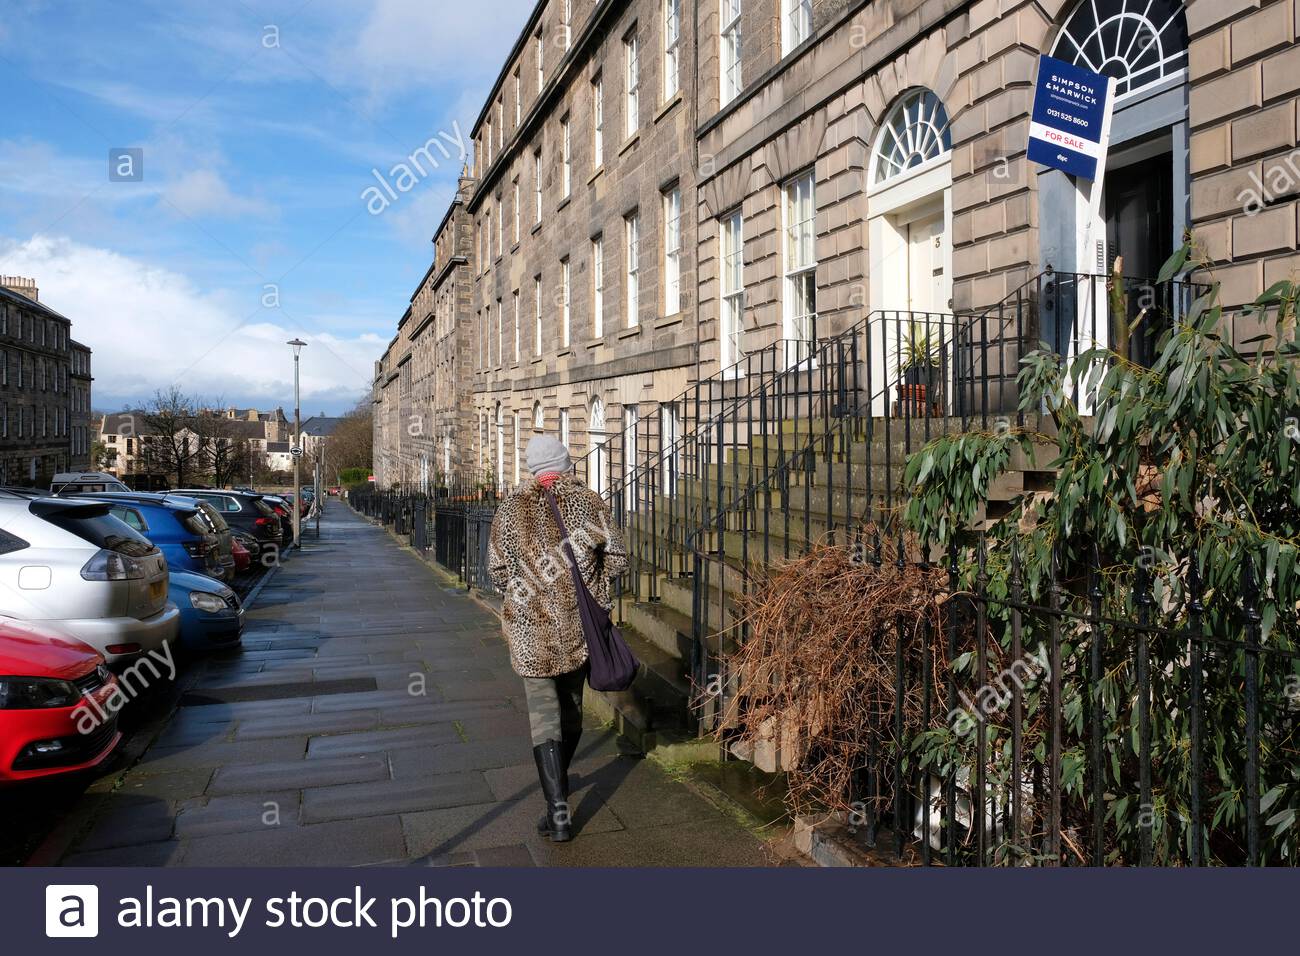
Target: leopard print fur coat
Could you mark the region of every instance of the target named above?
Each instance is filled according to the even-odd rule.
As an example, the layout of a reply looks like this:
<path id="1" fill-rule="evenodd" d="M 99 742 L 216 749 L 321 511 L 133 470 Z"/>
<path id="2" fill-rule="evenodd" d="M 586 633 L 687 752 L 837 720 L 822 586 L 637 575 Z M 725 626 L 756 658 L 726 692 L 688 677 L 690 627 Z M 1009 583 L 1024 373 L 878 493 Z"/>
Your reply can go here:
<path id="1" fill-rule="evenodd" d="M 553 677 L 576 670 L 587 661 L 587 651 L 567 556 L 542 487 L 536 479 L 528 479 L 498 507 L 491 528 L 488 550 L 488 573 L 503 596 L 503 630 L 508 641 L 514 670 L 523 677 Z M 600 496 L 571 474 L 555 480 L 552 487 L 583 579 L 594 597 L 606 608 L 612 608 L 609 579 L 628 570 L 627 552 L 609 510 Z"/>

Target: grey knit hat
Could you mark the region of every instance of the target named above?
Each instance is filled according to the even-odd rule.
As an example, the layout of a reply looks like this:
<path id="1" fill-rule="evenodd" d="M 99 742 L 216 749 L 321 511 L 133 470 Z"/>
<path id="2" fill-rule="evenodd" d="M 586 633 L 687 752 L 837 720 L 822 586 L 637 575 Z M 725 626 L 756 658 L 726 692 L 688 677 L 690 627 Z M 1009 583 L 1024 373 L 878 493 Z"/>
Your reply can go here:
<path id="1" fill-rule="evenodd" d="M 526 464 L 530 472 L 535 476 L 545 473 L 565 473 L 572 467 L 569 452 L 560 441 L 549 435 L 538 435 L 529 440 L 526 451 Z"/>

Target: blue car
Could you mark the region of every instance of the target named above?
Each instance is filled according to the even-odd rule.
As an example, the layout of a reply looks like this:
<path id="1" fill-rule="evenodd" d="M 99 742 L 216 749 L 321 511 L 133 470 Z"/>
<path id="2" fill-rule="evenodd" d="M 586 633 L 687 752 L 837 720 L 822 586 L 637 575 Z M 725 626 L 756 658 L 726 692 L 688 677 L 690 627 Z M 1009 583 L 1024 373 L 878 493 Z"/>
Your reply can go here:
<path id="1" fill-rule="evenodd" d="M 174 571 L 170 573 L 169 598 L 180 610 L 179 639 L 182 647 L 189 651 L 203 651 L 235 647 L 240 644 L 243 626 L 244 610 L 236 593 L 226 585 L 206 575 Z"/>
<path id="2" fill-rule="evenodd" d="M 108 502 L 112 514 L 143 535 L 163 553 L 170 570 L 192 572 L 220 577 L 224 574 L 220 553 L 220 539 L 208 524 L 195 501 L 158 494 L 117 494 L 105 493 L 76 496 Z"/>

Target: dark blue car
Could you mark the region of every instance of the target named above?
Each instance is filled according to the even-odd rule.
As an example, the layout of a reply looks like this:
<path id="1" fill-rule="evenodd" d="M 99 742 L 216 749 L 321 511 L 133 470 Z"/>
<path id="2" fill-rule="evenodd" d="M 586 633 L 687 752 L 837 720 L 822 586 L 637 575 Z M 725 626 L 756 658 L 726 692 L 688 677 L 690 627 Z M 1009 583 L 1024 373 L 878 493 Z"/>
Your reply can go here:
<path id="1" fill-rule="evenodd" d="M 184 503 L 169 499 L 165 495 L 133 496 L 106 494 L 78 495 L 110 503 L 112 514 L 143 535 L 163 552 L 170 570 L 191 572 L 219 576 L 223 573 L 219 551 L 219 539 L 204 519 L 195 502 Z"/>
<path id="2" fill-rule="evenodd" d="M 244 611 L 237 595 L 231 588 L 207 575 L 172 571 L 170 575 L 169 598 L 180 610 L 179 639 L 182 647 L 190 651 L 203 651 L 234 647 L 240 645 L 243 626 Z"/>

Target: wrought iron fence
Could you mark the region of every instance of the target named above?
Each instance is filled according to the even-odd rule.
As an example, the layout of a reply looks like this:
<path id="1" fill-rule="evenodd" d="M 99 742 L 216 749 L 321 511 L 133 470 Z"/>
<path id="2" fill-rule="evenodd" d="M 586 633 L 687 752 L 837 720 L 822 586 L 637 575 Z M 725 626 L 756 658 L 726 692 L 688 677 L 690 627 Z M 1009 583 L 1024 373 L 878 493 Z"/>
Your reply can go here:
<path id="1" fill-rule="evenodd" d="M 883 658 L 895 660 L 894 700 L 882 702 L 881 720 L 893 733 L 879 754 L 865 753 L 853 796 L 864 840 L 876 844 L 882 823 L 890 826 L 894 853 L 927 864 L 941 860 L 949 865 L 1295 864 L 1296 838 L 1286 834 L 1295 813 L 1294 753 L 1300 741 L 1300 703 L 1295 696 L 1296 634 L 1280 627 L 1266 644 L 1261 636 L 1261 555 L 1242 564 L 1236 594 L 1206 594 L 1193 560 L 1164 570 L 1103 568 L 1097 553 L 1067 558 L 1058 551 L 1040 589 L 1034 590 L 1013 546 L 980 543 L 971 555 L 950 554 L 943 634 L 931 634 L 929 621 L 877 635 Z M 908 719 L 896 704 L 902 699 L 921 703 Z"/>
<path id="2" fill-rule="evenodd" d="M 350 496 L 350 504 L 360 513 L 393 530 L 395 534 L 406 537 L 411 547 L 424 555 L 432 548 L 434 560 L 449 571 L 457 575 L 466 586 L 494 593 L 495 589 L 487 572 L 487 546 L 491 523 L 499 499 L 496 487 L 481 481 L 444 480 L 434 484 L 429 493 L 394 490 L 356 493 Z"/>

